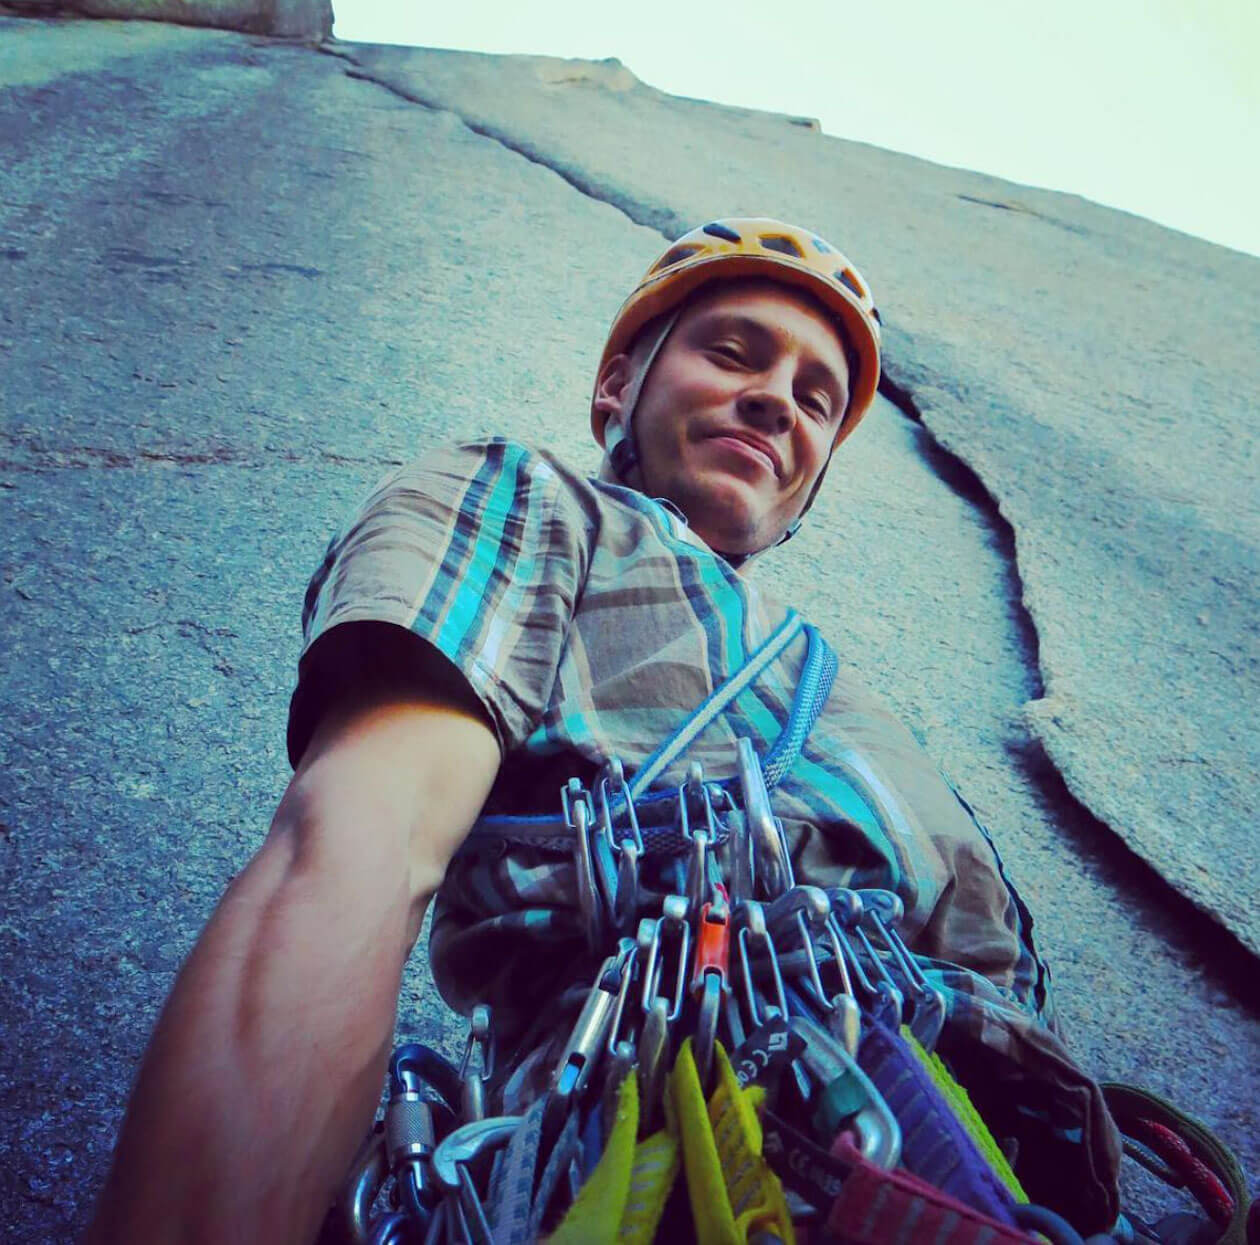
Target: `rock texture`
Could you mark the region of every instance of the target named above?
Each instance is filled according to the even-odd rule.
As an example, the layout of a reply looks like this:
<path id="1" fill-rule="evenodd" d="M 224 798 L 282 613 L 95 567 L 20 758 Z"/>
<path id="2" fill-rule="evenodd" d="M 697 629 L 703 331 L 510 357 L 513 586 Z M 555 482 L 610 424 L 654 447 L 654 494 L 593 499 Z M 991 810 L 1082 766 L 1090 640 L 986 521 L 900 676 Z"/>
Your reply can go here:
<path id="1" fill-rule="evenodd" d="M 875 284 L 889 327 L 890 397 L 846 446 L 804 533 L 763 571 L 779 592 L 824 624 L 845 661 L 889 698 L 981 811 L 1034 913 L 1073 1045 L 1098 1074 L 1148 1083 L 1219 1128 L 1260 1176 L 1257 877 L 1247 801 L 1255 768 L 1255 356 L 1260 263 L 1092 205 L 828 138 L 798 120 L 673 99 L 638 83 L 624 66 L 338 45 L 317 50 L 235 34 L 144 23 L 0 21 L 0 635 L 0 989 L 6 1094 L 0 1101 L 0 1220 L 6 1240 L 59 1239 L 84 1222 L 145 1039 L 176 970 L 225 884 L 258 845 L 285 780 L 283 732 L 304 585 L 341 513 L 384 471 L 430 443 L 491 431 L 571 449 L 574 464 L 594 467 L 584 412 L 604 326 L 665 235 L 715 215 L 766 211 L 811 223 L 844 247 Z M 401 1031 L 454 1047 L 459 1030 L 426 987 L 420 956 L 400 1006 Z"/>
<path id="2" fill-rule="evenodd" d="M 869 272 L 890 324 L 889 369 L 936 438 L 974 470 L 1015 532 L 1024 600 L 1037 631 L 1043 692 L 1027 706 L 1032 728 L 1078 798 L 1176 886 L 1260 952 L 1260 854 L 1251 849 L 1251 812 L 1260 748 L 1255 720 L 1238 709 L 1260 697 L 1260 622 L 1255 584 L 1260 518 L 1254 399 L 1259 376 L 1254 345 L 1260 335 L 1260 262 L 1090 203 L 827 138 L 786 118 L 671 98 L 642 84 L 605 85 L 619 67 L 381 47 L 348 50 L 360 67 L 407 96 L 453 113 L 670 237 L 708 216 L 760 212 L 813 223 Z"/>

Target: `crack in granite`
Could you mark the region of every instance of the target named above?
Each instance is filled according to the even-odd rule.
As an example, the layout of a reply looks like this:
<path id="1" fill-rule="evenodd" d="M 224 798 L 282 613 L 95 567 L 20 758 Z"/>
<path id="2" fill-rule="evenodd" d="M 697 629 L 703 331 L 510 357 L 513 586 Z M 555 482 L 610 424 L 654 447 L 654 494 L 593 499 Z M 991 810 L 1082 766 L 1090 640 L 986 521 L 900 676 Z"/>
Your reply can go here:
<path id="1" fill-rule="evenodd" d="M 1212 916 L 1165 879 L 1157 868 L 1128 846 L 1124 838 L 1072 791 L 1066 775 L 1060 771 L 1033 732 L 1028 732 L 1027 754 L 1021 758 L 1021 767 L 1059 826 L 1085 848 L 1087 832 L 1099 839 L 1105 830 L 1106 844 L 1098 850 L 1143 898 L 1157 897 L 1182 928 L 1201 941 L 1208 939 L 1208 926 L 1221 934 L 1211 939 L 1225 965 L 1255 964 L 1251 952 Z M 998 500 L 977 472 L 960 454 L 942 444 L 925 418 L 910 386 L 890 373 L 887 357 L 878 390 L 902 415 L 923 429 L 928 463 L 940 481 L 977 510 L 991 534 L 996 552 L 1004 560 L 1013 622 L 1032 691 L 1031 704 L 1045 696 L 1044 674 L 1039 657 L 1039 632 L 1025 601 L 1014 527 L 1002 512 Z M 686 228 L 666 205 L 649 205 L 599 183 L 495 127 L 476 122 L 437 99 L 431 99 L 369 70 L 342 48 L 326 43 L 318 50 L 348 62 L 347 76 L 376 85 L 404 100 L 436 113 L 447 113 L 472 132 L 555 174 L 579 194 L 618 210 L 635 225 L 651 228 L 669 242 Z M 957 196 L 984 206 L 1041 216 L 1024 205 Z M 1228 974 L 1237 982 L 1246 980 L 1246 973 L 1232 968 Z"/>

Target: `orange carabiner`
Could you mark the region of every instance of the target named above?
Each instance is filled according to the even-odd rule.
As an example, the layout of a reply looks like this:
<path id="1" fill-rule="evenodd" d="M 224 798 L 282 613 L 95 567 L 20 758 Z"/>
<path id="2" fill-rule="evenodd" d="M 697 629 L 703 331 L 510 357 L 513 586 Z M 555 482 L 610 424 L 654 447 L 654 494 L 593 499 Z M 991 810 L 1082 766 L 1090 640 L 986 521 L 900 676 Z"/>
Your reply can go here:
<path id="1" fill-rule="evenodd" d="M 730 945 L 730 908 L 723 898 L 703 905 L 695 937 L 691 991 L 695 993 L 703 990 L 706 974 L 717 973 L 724 988 L 728 980 Z"/>

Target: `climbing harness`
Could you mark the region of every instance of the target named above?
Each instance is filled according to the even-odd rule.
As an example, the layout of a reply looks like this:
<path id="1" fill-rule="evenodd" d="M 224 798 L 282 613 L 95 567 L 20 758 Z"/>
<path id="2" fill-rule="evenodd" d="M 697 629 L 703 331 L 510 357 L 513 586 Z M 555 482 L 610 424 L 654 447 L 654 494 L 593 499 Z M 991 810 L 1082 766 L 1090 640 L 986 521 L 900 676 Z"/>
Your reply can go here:
<path id="1" fill-rule="evenodd" d="M 856 1245 L 945 1240 L 956 1245 L 1083 1245 L 1078 1232 L 1051 1211 L 1029 1204 L 1005 1157 L 934 1049 L 946 1020 L 947 999 L 932 986 L 901 937 L 902 902 L 888 890 L 825 888 L 799 883 L 771 794 L 795 760 L 832 686 L 836 660 L 818 633 L 793 614 L 633 776 L 612 760 L 589 787 L 576 778 L 564 785 L 556 816 L 485 818 L 474 830 L 467 850 L 514 843 L 572 855 L 578 891 L 573 935 L 596 967 L 587 983 L 547 1003 L 566 1028 L 549 1049 L 546 1088 L 518 1112 L 496 1113 L 521 1075 L 497 1050 L 489 1008 L 475 1007 L 459 1067 L 422 1044 L 400 1045 L 390 1060 L 387 1110 L 357 1157 L 320 1241 L 375 1245 L 414 1245 L 688 1241 L 717 1245 L 828 1241 Z M 1111 1085 L 1106 1096 L 1132 1151 L 1164 1178 L 1190 1188 L 1215 1225 L 1207 1239 L 1246 1245 L 1247 1192 L 1236 1162 L 1203 1127 L 1143 1092 Z M 703 729 L 804 629 L 809 639 L 803 671 L 787 724 L 763 756 L 741 738 L 735 777 L 715 783 L 693 762 L 681 787 L 661 791 L 658 781 Z M 1102 1243 L 1190 1241 L 1122 1217 Z"/>

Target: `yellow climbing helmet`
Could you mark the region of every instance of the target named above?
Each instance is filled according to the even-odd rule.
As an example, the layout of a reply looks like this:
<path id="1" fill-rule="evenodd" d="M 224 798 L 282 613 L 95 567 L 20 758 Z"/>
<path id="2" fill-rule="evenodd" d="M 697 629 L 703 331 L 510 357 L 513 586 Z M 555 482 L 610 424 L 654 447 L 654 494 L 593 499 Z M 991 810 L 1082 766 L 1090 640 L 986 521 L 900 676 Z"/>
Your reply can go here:
<path id="1" fill-rule="evenodd" d="M 760 276 L 808 291 L 832 313 L 856 359 L 856 375 L 850 378 L 851 394 L 836 445 L 851 433 L 875 398 L 880 372 L 880 318 L 865 280 L 842 253 L 808 230 L 770 218 L 728 218 L 707 223 L 681 236 L 655 260 L 615 316 L 596 374 L 600 375 L 611 356 L 627 351 L 645 324 L 680 307 L 700 286 L 716 281 Z M 604 446 L 607 417 L 591 409 L 591 427 L 598 444 Z"/>

